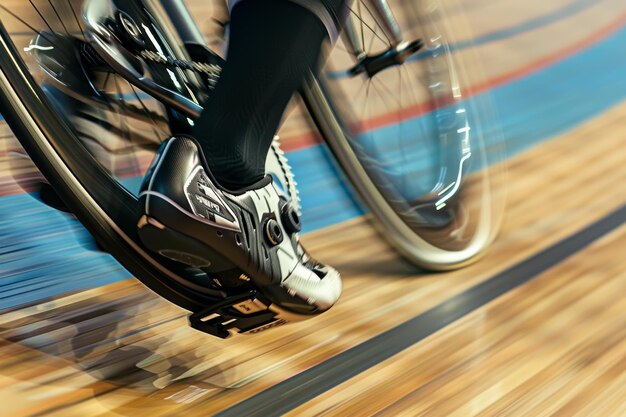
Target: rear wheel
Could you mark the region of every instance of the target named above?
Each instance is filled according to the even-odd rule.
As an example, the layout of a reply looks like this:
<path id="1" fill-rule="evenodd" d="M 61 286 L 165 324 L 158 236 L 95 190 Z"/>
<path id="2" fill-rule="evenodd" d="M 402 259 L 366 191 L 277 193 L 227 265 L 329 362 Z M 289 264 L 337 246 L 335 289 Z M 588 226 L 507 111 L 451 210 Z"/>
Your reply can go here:
<path id="1" fill-rule="evenodd" d="M 328 63 L 318 80 L 312 78 L 304 92 L 309 108 L 335 156 L 375 218 L 384 236 L 409 260 L 428 269 L 445 270 L 462 266 L 476 259 L 491 242 L 498 229 L 502 210 L 502 148 L 487 96 L 472 97 L 468 92 L 476 72 L 469 73 L 469 52 L 455 47 L 454 36 L 461 32 L 461 15 L 449 16 L 444 5 L 450 5 L 451 1 L 433 0 L 409 1 L 403 0 L 375 1 L 357 0 L 352 4 L 343 37 L 332 53 Z M 382 19 L 376 7 L 396 17 Z"/>
<path id="2" fill-rule="evenodd" d="M 102 22 L 115 30 L 124 24 L 121 18 L 129 17 L 136 25 L 150 26 L 153 45 L 142 45 L 143 50 L 152 51 L 158 57 L 189 59 L 165 21 L 149 3 L 70 0 L 57 0 L 46 2 L 16 2 L 15 7 L 3 3 L 0 8 L 0 110 L 24 148 L 71 212 L 75 214 L 101 245 L 147 286 L 170 301 L 190 311 L 199 311 L 229 296 L 203 273 L 144 250 L 136 233 L 137 192 L 143 175 L 160 143 L 174 133 L 187 133 L 193 125 L 193 115 L 171 105 L 165 105 L 122 76 L 95 52 L 87 41 L 89 36 L 82 15 L 87 3 L 103 8 Z M 196 106 L 210 93 L 211 80 L 186 69 L 168 67 L 154 60 L 132 60 L 145 77 L 160 87 L 167 88 L 173 96 Z M 299 207 L 288 165 L 275 142 L 266 165 L 286 194 Z"/>

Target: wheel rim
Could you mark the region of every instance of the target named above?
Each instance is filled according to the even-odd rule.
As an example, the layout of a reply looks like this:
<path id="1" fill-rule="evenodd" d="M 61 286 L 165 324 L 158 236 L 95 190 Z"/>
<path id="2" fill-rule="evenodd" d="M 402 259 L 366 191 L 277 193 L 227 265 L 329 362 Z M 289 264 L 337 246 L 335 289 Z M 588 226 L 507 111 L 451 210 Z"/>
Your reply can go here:
<path id="1" fill-rule="evenodd" d="M 496 195 L 494 182 L 500 174 L 493 165 L 502 159 L 502 149 L 493 142 L 500 142 L 499 136 L 484 129 L 484 117 L 491 117 L 492 112 L 487 103 L 469 99 L 465 92 L 469 82 L 452 49 L 452 31 L 447 25 L 446 14 L 437 0 L 419 2 L 389 1 L 401 28 L 404 41 L 423 40 L 423 49 L 409 56 L 401 65 L 391 65 L 372 76 L 366 71 L 353 75 L 364 58 L 379 56 L 393 47 L 374 15 L 369 2 L 359 1 L 352 4 L 348 19 L 359 44 L 364 46 L 360 58 L 356 57 L 354 43 L 345 35 L 331 55 L 328 65 L 320 78 L 320 93 L 332 113 L 337 116 L 335 130 L 321 126 L 332 140 L 330 144 L 338 158 L 345 165 L 358 164 L 362 169 L 349 168 L 347 172 L 370 207 L 385 226 L 387 233 L 397 234 L 389 238 L 409 258 L 430 268 L 443 269 L 464 263 L 482 250 L 491 240 L 499 222 L 502 198 Z"/>

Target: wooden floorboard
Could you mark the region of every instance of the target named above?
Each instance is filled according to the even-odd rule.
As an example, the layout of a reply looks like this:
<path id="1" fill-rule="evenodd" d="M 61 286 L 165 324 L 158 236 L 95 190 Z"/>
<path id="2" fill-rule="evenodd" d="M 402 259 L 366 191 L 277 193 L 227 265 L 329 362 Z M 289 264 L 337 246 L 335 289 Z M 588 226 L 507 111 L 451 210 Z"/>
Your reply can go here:
<path id="1" fill-rule="evenodd" d="M 625 261 L 615 256 L 614 248 L 626 245 L 625 226 L 536 279 L 481 308 L 428 339 L 290 412 L 294 416 L 317 415 L 341 416 L 348 415 L 414 416 L 423 415 L 465 416 L 470 415 L 570 415 L 586 406 L 590 415 L 619 415 L 619 403 L 601 413 L 591 405 L 595 397 L 594 391 L 604 391 L 601 386 L 622 382 L 626 366 L 626 300 L 623 295 L 626 288 Z"/>

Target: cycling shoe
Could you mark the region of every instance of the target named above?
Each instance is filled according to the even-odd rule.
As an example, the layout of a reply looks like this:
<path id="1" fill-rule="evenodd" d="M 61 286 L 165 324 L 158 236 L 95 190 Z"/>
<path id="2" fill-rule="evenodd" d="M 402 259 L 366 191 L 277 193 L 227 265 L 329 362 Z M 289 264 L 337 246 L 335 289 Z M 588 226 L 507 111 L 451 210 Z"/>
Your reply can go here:
<path id="1" fill-rule="evenodd" d="M 336 270 L 313 261 L 299 244 L 300 225 L 297 213 L 277 190 L 270 176 L 245 189 L 235 191 L 222 188 L 213 178 L 199 147 L 192 137 L 178 136 L 169 139 L 161 145 L 145 177 L 140 191 L 138 233 L 144 245 L 149 249 L 167 257 L 207 272 L 220 287 L 233 291 L 252 288 L 261 294 L 260 303 L 256 299 L 254 310 L 266 308 L 275 312 L 282 322 L 300 320 L 327 310 L 336 302 L 341 292 L 341 278 Z"/>

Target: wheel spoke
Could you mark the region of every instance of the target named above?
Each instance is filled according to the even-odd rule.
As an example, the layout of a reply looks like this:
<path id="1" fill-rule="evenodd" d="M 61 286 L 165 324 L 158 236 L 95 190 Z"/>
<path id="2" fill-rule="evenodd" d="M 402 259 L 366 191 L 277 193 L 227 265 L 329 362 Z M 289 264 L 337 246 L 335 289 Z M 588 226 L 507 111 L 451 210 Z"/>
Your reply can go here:
<path id="1" fill-rule="evenodd" d="M 111 72 L 107 72 L 101 88 L 102 91 L 106 91 L 106 89 L 107 87 L 112 73 Z"/>
<path id="2" fill-rule="evenodd" d="M 376 27 L 374 32 L 370 40 L 370 42 L 368 46 L 367 52 L 371 51 L 373 47 L 374 42 L 376 39 L 377 33 L 378 31 L 378 27 Z"/>
<path id="3" fill-rule="evenodd" d="M 374 15 L 367 5 L 364 2 L 363 5 L 367 11 L 374 21 L 376 21 L 376 19 Z M 391 40 L 388 37 L 383 30 L 383 35 L 384 35 L 386 39 L 386 43 L 389 46 L 393 45 L 392 44 Z M 379 38 L 380 40 L 384 42 L 385 42 L 380 36 Z M 371 27 L 368 26 L 369 29 L 372 30 Z"/>
<path id="4" fill-rule="evenodd" d="M 367 120 L 365 116 L 366 116 L 365 112 L 367 108 L 367 106 L 369 102 L 370 90 L 372 82 L 372 78 L 368 78 L 367 81 L 366 88 L 365 99 L 363 103 L 363 108 L 361 116 L 361 120 Z"/>
<path id="5" fill-rule="evenodd" d="M 365 44 L 364 35 L 364 21 L 360 18 L 361 14 L 361 5 L 362 1 L 360 0 L 359 0 L 357 4 L 358 8 L 358 14 L 357 18 L 360 20 L 361 38 L 361 44 L 363 48 Z"/>
<path id="6" fill-rule="evenodd" d="M 119 112 L 118 115 L 120 119 L 120 122 L 123 127 L 123 135 L 126 140 L 130 142 L 131 140 L 130 131 L 125 117 L 122 117 L 122 112 Z M 116 89 L 116 93 L 118 100 L 123 103 L 124 102 L 123 93 L 117 76 L 114 77 L 114 82 Z"/>
<path id="7" fill-rule="evenodd" d="M 380 37 L 372 27 L 359 16 L 361 16 L 360 7 L 361 2 L 359 2 L 357 6 L 358 11 L 356 13 L 350 6 L 349 10 L 355 18 L 359 20 L 361 28 L 362 45 L 365 45 L 364 32 L 365 28 L 366 28 L 373 33 L 375 33 L 375 36 L 384 43 L 389 46 L 391 46 L 391 42 L 387 39 Z"/>
<path id="8" fill-rule="evenodd" d="M 147 107 L 144 102 L 140 97 L 135 87 L 129 82 L 129 85 L 134 95 L 139 102 L 141 106 L 149 117 L 153 125 L 152 128 L 156 138 L 159 140 L 164 138 L 168 136 L 168 133 L 164 132 L 157 123 L 153 116 L 151 111 Z"/>
<path id="9" fill-rule="evenodd" d="M 46 26 L 47 26 L 51 33 L 55 32 L 53 31 L 51 26 L 45 17 L 43 16 L 38 7 L 36 7 L 32 0 L 29 0 L 30 3 L 35 10 L 36 12 L 41 18 Z"/>
<path id="10" fill-rule="evenodd" d="M 67 0 L 67 2 L 71 10 L 78 27 L 83 37 L 84 40 L 86 37 L 82 27 L 81 23 L 78 18 L 77 14 L 71 0 Z"/>
<path id="11" fill-rule="evenodd" d="M 59 45 L 49 37 L 45 35 L 41 32 L 36 29 L 31 25 L 23 19 L 11 11 L 6 7 L 0 4 L 0 8 L 20 22 L 32 30 L 32 32 L 40 36 L 53 45 L 60 51 L 63 51 L 63 49 L 59 47 Z"/>
<path id="12" fill-rule="evenodd" d="M 69 37 L 70 33 L 64 23 L 63 20 L 59 14 L 52 0 L 48 0 L 48 2 L 53 10 L 59 21 L 63 27 L 65 31 L 65 32 Z"/>

